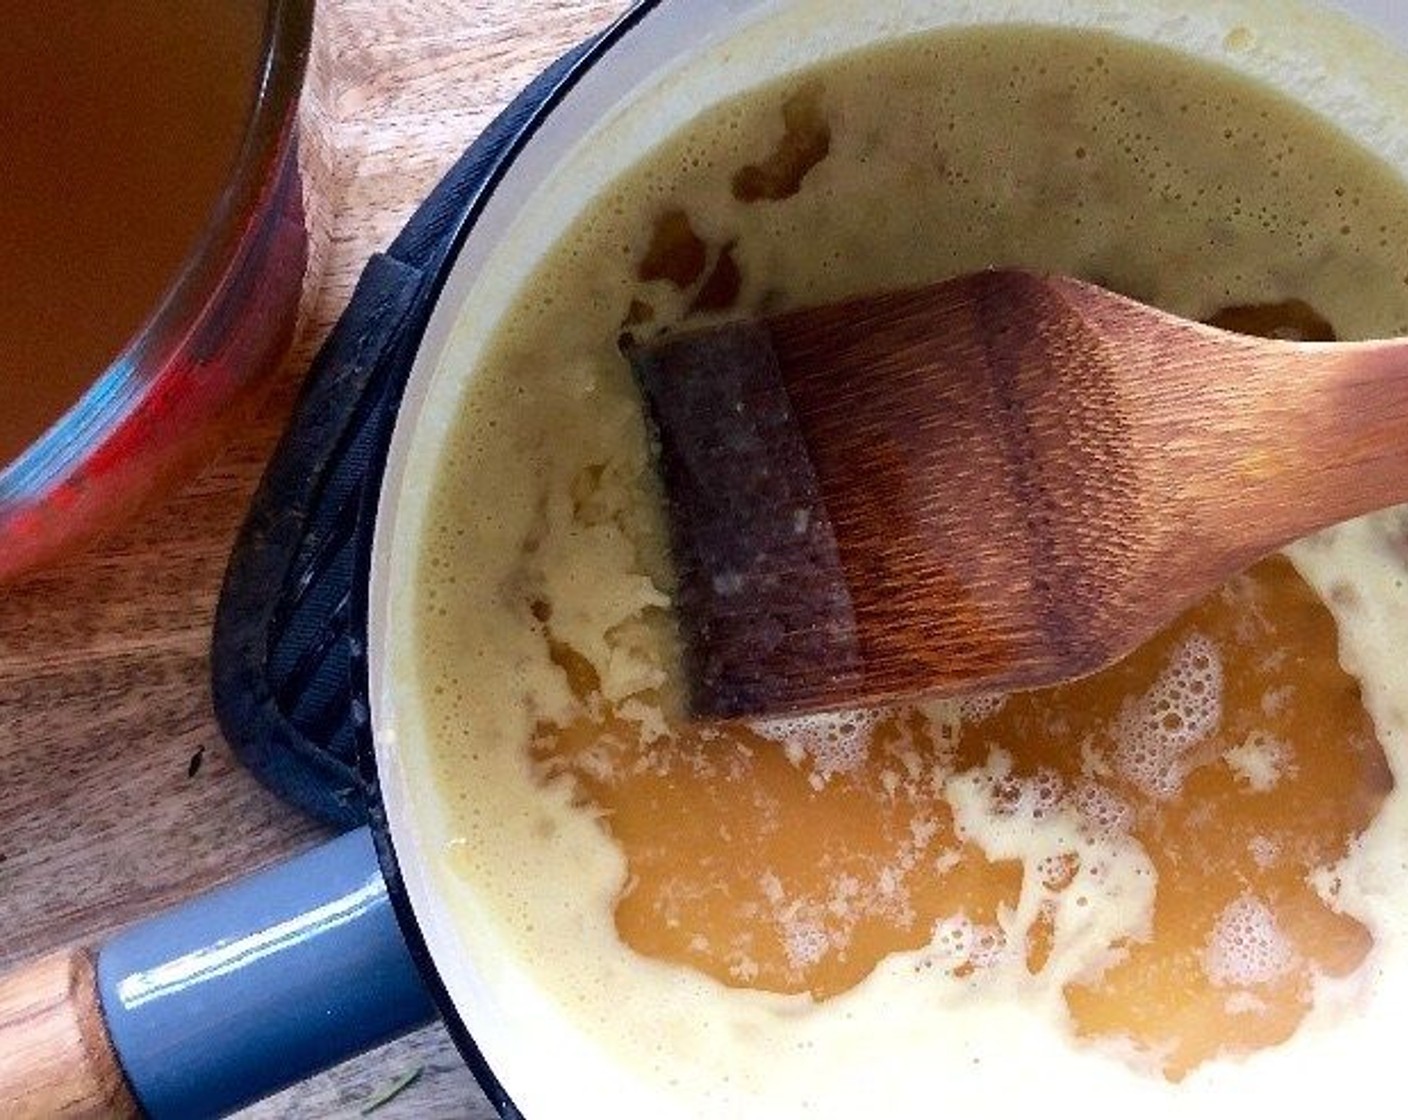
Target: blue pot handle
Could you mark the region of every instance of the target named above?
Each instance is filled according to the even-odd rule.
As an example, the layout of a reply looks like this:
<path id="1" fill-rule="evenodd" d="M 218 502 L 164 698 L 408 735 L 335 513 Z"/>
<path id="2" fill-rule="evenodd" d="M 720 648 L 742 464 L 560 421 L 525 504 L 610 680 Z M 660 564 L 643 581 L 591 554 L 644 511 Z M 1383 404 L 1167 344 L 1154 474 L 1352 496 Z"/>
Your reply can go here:
<path id="1" fill-rule="evenodd" d="M 132 927 L 102 947 L 97 956 L 98 995 L 112 1045 L 137 1103 L 154 1119 L 220 1116 L 435 1019 L 435 1011 L 397 925 L 368 830 L 364 828 Z"/>

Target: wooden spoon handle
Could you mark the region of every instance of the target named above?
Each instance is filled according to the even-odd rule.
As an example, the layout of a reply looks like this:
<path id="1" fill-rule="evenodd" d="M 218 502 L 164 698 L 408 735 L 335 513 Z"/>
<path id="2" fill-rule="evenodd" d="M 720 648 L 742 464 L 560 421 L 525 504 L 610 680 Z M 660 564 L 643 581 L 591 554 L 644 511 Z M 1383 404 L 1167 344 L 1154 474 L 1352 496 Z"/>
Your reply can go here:
<path id="1" fill-rule="evenodd" d="M 93 959 L 87 950 L 54 953 L 0 978 L 0 1115 L 9 1118 L 80 1117 L 134 1117 L 140 1114 L 111 1045 L 98 999 Z"/>
<path id="2" fill-rule="evenodd" d="M 1146 492 L 1155 495 L 1161 519 L 1212 557 L 1226 549 L 1236 554 L 1217 561 L 1234 564 L 1247 562 L 1308 533 L 1349 518 L 1408 500 L 1408 339 L 1342 344 L 1280 342 L 1234 335 L 1118 300 L 1078 282 L 1058 277 L 1053 283 L 1108 343 L 1121 394 L 1128 402 L 1131 445 Z"/>
<path id="3" fill-rule="evenodd" d="M 1216 502 L 1205 511 L 1213 526 L 1240 527 L 1249 559 L 1331 524 L 1408 500 L 1408 345 L 1395 341 L 1342 345 L 1302 344 L 1248 350 L 1244 368 L 1230 367 L 1213 403 L 1223 414 L 1205 419 L 1223 445 L 1211 451 L 1206 462 L 1223 468 L 1206 498 Z M 1201 437 L 1189 434 L 1184 442 L 1197 443 Z M 1200 421 L 1190 417 L 1190 429 Z"/>
<path id="4" fill-rule="evenodd" d="M 1399 340 L 1347 345 L 1306 347 L 1306 374 L 1304 380 L 1301 448 L 1302 472 L 1311 498 L 1336 520 L 1408 500 L 1408 340 Z"/>

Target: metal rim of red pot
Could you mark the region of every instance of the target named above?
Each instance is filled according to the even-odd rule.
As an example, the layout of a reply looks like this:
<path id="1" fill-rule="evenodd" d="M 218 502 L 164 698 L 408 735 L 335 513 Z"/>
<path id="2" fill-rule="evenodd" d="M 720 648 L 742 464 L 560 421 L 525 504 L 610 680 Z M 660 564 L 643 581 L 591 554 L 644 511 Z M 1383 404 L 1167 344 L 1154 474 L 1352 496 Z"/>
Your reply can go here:
<path id="1" fill-rule="evenodd" d="M 269 0 L 253 106 L 230 178 L 197 243 L 159 305 L 119 355 L 93 381 L 78 400 L 12 462 L 0 465 L 0 580 L 19 575 L 106 530 L 191 463 L 213 438 L 212 423 L 248 393 L 250 382 L 276 364 L 291 341 L 308 255 L 297 160 L 296 117 L 311 42 L 314 0 Z"/>

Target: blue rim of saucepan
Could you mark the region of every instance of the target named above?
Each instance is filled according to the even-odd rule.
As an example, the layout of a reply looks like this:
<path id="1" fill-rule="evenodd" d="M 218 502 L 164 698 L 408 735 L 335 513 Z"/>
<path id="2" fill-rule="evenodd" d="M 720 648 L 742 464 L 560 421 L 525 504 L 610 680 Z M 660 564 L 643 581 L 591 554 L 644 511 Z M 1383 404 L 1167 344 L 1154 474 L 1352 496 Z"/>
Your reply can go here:
<path id="1" fill-rule="evenodd" d="M 374 843 L 393 907 L 413 958 L 455 1044 L 492 1105 L 506 1119 L 522 1117 L 474 1041 L 440 975 L 414 911 L 401 871 L 380 785 L 370 713 L 370 685 L 367 658 L 367 638 L 370 613 L 369 598 L 375 525 L 390 442 L 407 377 L 392 377 L 380 405 L 380 428 L 363 486 L 351 607 L 351 687 L 354 724 L 357 732 L 359 766 Z M 448 240 L 448 249 L 423 279 L 406 331 L 390 358 L 394 369 L 409 370 L 422 341 L 429 318 L 468 238 L 505 175 L 545 121 L 585 74 L 663 1 L 639 0 L 587 46 L 540 102 L 502 152 L 464 210 Z"/>

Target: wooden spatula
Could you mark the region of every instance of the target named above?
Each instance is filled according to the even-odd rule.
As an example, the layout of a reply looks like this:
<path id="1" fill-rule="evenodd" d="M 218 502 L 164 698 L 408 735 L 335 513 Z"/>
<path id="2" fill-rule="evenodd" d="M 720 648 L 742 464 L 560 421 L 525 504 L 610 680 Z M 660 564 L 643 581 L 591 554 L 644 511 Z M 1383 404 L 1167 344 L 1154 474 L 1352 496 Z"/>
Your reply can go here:
<path id="1" fill-rule="evenodd" d="M 1259 557 L 1306 533 L 1408 498 L 1408 341 L 1320 344 L 1260 340 L 1185 321 L 1083 282 L 1016 271 L 990 271 L 927 287 L 673 337 L 630 352 L 652 426 L 668 504 L 692 709 L 707 718 L 843 709 L 916 697 L 1027 689 L 1086 675 L 1120 658 L 1199 598 Z"/>

